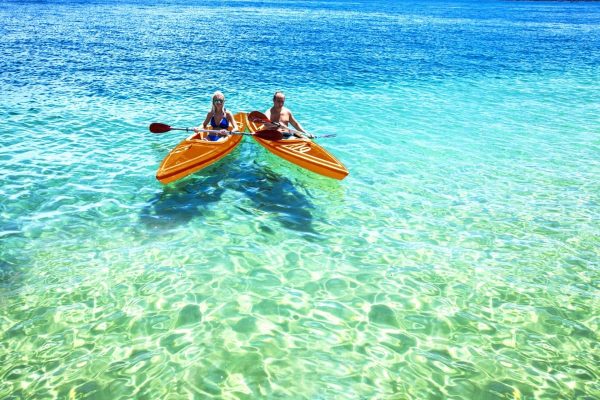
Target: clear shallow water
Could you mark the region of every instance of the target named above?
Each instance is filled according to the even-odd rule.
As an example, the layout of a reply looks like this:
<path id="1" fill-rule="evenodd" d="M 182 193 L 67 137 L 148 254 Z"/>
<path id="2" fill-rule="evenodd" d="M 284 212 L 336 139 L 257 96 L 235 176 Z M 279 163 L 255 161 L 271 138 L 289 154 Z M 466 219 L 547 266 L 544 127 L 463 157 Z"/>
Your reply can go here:
<path id="1" fill-rule="evenodd" d="M 0 136 L 0 398 L 325 398 L 594 398 L 600 396 L 598 356 L 600 170 L 599 5 L 592 3 L 506 2 L 239 2 L 220 3 L 61 3 L 7 2 L 0 4 L 0 72 L 4 131 Z M 175 184 L 162 187 L 153 177 L 159 162 L 183 136 L 175 133 L 156 136 L 146 131 L 151 120 L 187 127 L 201 122 L 212 91 L 222 89 L 232 110 L 266 109 L 274 89 L 286 91 L 289 105 L 307 129 L 338 135 L 320 142 L 352 171 L 342 183 L 322 178 L 279 160 L 248 140 L 223 161 Z"/>

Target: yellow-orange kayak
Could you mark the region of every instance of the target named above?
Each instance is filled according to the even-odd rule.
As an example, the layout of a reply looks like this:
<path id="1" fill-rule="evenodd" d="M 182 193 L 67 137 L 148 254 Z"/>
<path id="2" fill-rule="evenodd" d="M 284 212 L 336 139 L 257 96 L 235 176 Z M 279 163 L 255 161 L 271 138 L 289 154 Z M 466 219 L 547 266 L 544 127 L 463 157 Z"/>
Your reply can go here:
<path id="1" fill-rule="evenodd" d="M 221 159 L 231 152 L 242 140 L 242 135 L 229 135 L 216 141 L 210 141 L 202 140 L 206 135 L 206 133 L 200 132 L 192 135 L 181 142 L 173 149 L 169 153 L 162 162 L 157 172 L 156 177 L 161 183 L 166 184 L 177 180 L 208 166 Z M 247 125 L 246 113 L 239 113 L 234 116 L 240 132 L 244 131 Z"/>
<path id="2" fill-rule="evenodd" d="M 321 175 L 340 180 L 344 179 L 349 173 L 345 166 L 332 155 L 323 148 L 313 141 L 301 139 L 285 139 L 273 141 L 253 136 L 256 141 L 270 152 L 286 160 L 299 166 Z M 246 118 L 248 129 L 253 132 L 263 129 L 263 125 L 250 121 Z"/>

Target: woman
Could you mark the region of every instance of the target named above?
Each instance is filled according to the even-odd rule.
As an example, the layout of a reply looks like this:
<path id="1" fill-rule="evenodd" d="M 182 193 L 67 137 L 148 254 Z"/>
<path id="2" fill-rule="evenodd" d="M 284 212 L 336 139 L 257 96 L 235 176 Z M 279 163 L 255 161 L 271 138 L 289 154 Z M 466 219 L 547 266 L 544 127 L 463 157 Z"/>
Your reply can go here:
<path id="1" fill-rule="evenodd" d="M 216 91 L 212 97 L 212 104 L 211 111 L 209 111 L 202 125 L 202 129 L 220 130 L 220 133 L 209 133 L 203 140 L 215 141 L 219 140 L 220 136 L 227 136 L 229 130 L 237 131 L 238 127 L 233 116 L 233 114 L 224 108 L 225 98 L 222 92 Z"/>

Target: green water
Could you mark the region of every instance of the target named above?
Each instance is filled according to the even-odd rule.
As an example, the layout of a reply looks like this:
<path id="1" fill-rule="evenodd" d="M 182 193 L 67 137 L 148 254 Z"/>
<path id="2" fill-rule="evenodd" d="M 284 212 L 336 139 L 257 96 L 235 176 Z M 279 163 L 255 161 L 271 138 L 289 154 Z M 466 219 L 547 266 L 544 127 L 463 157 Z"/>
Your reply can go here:
<path id="1" fill-rule="evenodd" d="M 197 21 L 217 11 L 198 5 L 178 11 L 175 3 L 159 7 L 152 4 L 0 5 L 6 24 L 0 82 L 12 91 L 0 104 L 5 129 L 0 141 L 0 398 L 121 399 L 239 398 L 344 399 L 560 399 L 600 397 L 598 335 L 600 251 L 600 101 L 597 63 L 587 48 L 598 42 L 597 5 L 553 4 L 555 14 L 543 14 L 547 3 L 417 3 L 385 3 L 387 13 L 359 1 L 360 13 L 343 9 L 346 3 L 238 3 L 218 9 L 240 23 L 219 30 L 233 59 L 183 62 L 181 57 L 214 48 L 210 36 L 192 36 L 186 28 L 193 21 L 201 32 L 214 32 L 214 26 Z M 153 178 L 161 159 L 185 136 L 177 132 L 154 136 L 146 130 L 152 120 L 185 127 L 200 123 L 215 89 L 224 90 L 231 111 L 266 110 L 275 87 L 287 91 L 287 104 L 308 131 L 338 136 L 318 141 L 346 165 L 351 174 L 341 182 L 314 175 L 270 154 L 247 138 L 223 161 L 166 187 Z M 287 66 L 293 73 L 286 84 L 272 63 L 256 62 L 256 58 L 291 50 L 261 41 L 275 29 L 280 14 L 305 21 L 286 26 L 285 37 L 293 44 Z M 383 37 L 386 52 L 364 53 L 358 45 Z M 328 45 L 315 65 L 314 32 Z M 38 28 L 19 24 L 25 11 L 43 21 Z M 526 57 L 521 51 L 532 37 L 539 41 L 536 52 Z M 96 25 L 101 32 L 117 32 L 106 45 L 93 34 Z M 466 60 L 459 57 L 472 51 L 490 56 Z M 22 62 L 26 49 L 32 59 L 25 71 Z M 340 51 L 360 63 L 346 65 Z M 196 46 L 165 47 L 188 40 Z M 153 30 L 160 20 L 165 31 Z"/>

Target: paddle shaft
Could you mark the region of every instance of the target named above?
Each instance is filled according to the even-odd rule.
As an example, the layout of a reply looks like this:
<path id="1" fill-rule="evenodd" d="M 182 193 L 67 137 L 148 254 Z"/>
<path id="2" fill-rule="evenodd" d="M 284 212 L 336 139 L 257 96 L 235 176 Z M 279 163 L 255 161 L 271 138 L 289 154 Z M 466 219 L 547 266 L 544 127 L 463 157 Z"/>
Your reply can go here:
<path id="1" fill-rule="evenodd" d="M 176 130 L 190 132 L 197 132 L 216 133 L 222 133 L 222 130 L 212 130 L 193 128 L 183 128 L 169 127 L 169 131 L 172 130 Z M 250 133 L 234 131 L 227 131 L 227 134 L 234 134 L 249 135 L 253 135 Z"/>
<path id="2" fill-rule="evenodd" d="M 310 138 L 311 139 L 323 138 L 334 137 L 337 135 L 335 134 L 330 134 L 317 136 L 306 132 L 302 132 L 288 127 L 280 123 L 276 122 L 268 121 L 264 121 L 263 124 L 269 124 L 280 129 L 283 129 L 288 131 L 289 135 L 285 135 L 285 133 L 284 132 L 284 136 L 293 136 L 291 135 L 297 136 L 293 134 L 296 133 L 301 135 L 301 136 Z"/>
<path id="3" fill-rule="evenodd" d="M 269 124 L 279 129 L 284 129 L 288 131 L 289 133 L 294 134 L 298 134 L 304 136 L 304 135 L 311 136 L 315 136 L 308 133 L 299 131 L 288 127 L 278 122 L 273 122 L 265 118 L 260 121 L 264 124 L 264 125 Z"/>
<path id="4" fill-rule="evenodd" d="M 277 130 L 262 130 L 254 133 L 250 133 L 235 131 L 226 131 L 226 134 L 222 133 L 226 130 L 211 130 L 195 128 L 180 128 L 172 127 L 166 124 L 160 123 L 150 123 L 149 130 L 156 134 L 168 132 L 172 130 L 179 130 L 189 132 L 191 131 L 195 133 L 201 132 L 205 132 L 222 135 L 222 136 L 231 135 L 243 135 L 254 136 L 265 139 L 270 140 L 280 140 L 283 138 L 283 134 Z"/>
<path id="5" fill-rule="evenodd" d="M 171 127 L 170 130 L 180 130 L 188 132 L 192 131 L 193 132 L 197 132 L 216 133 L 222 133 L 222 130 L 212 130 L 193 128 L 175 128 Z M 244 132 L 231 131 L 227 131 L 227 134 L 244 134 Z"/>
<path id="6" fill-rule="evenodd" d="M 298 134 L 302 136 L 305 136 L 311 139 L 320 138 L 333 137 L 337 134 L 331 134 L 319 136 L 306 132 L 302 132 L 288 127 L 278 122 L 274 122 L 269 120 L 264 114 L 258 111 L 253 111 L 248 114 L 249 118 L 252 122 L 259 122 L 264 125 L 269 124 L 277 128 L 286 130 L 292 134 Z"/>

